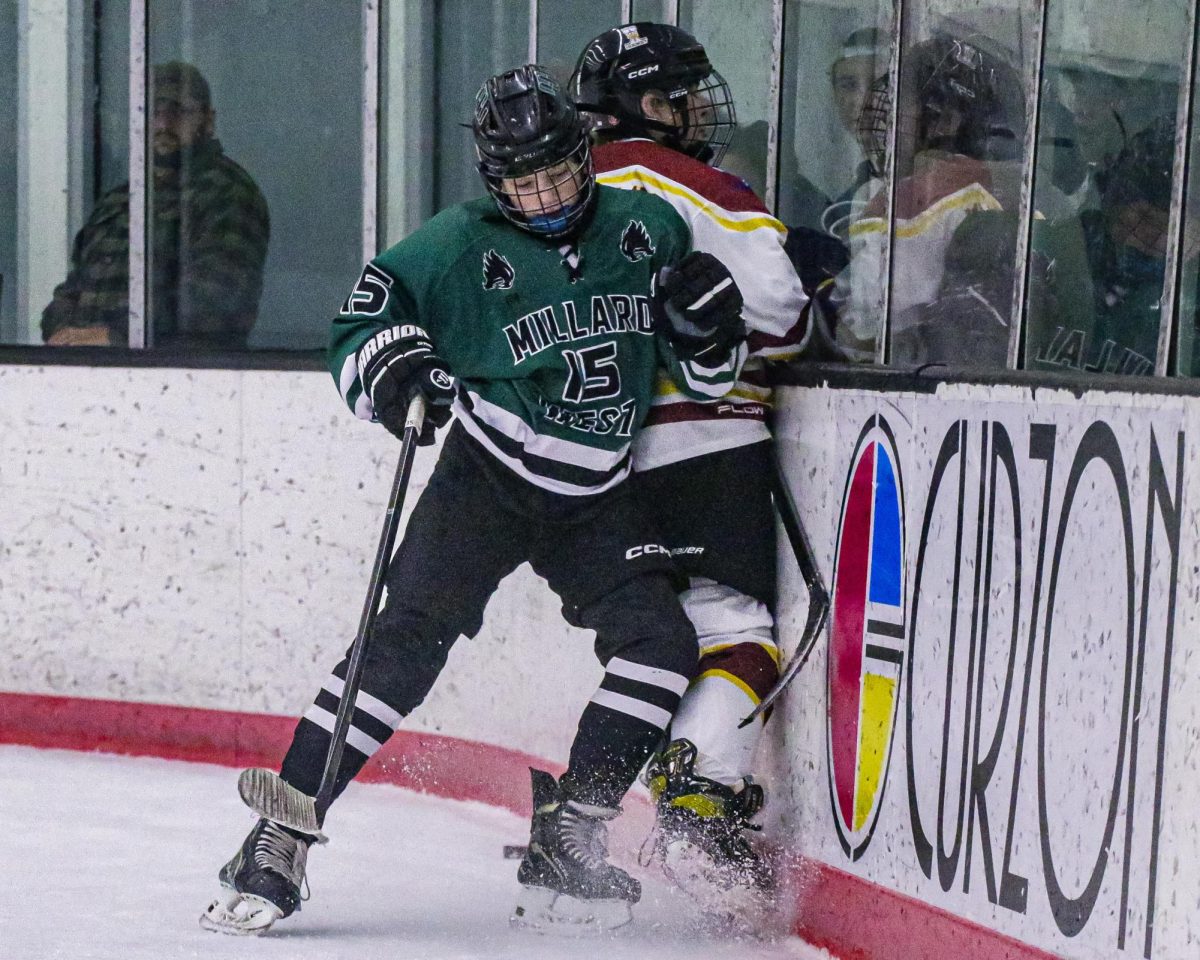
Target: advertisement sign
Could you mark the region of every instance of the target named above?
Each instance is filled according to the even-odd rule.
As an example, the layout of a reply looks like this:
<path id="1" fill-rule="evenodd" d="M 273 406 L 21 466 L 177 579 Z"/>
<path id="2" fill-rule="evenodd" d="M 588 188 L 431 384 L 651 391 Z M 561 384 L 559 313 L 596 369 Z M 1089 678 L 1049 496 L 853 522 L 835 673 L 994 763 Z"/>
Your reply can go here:
<path id="1" fill-rule="evenodd" d="M 1194 444 L 1182 400 L 1156 397 L 1141 411 L 1124 395 L 1120 404 L 1028 402 L 1017 388 L 957 387 L 940 396 L 797 389 L 789 392 L 779 431 L 785 473 L 815 539 L 834 529 L 825 556 L 833 587 L 824 677 L 810 669 L 789 702 L 789 729 L 796 732 L 796 769 L 821 731 L 825 784 L 797 777 L 804 838 L 822 862 L 1063 957 L 1182 957 L 1171 907 L 1180 870 L 1165 871 L 1183 776 L 1196 791 L 1195 763 L 1168 750 L 1173 724 L 1191 715 L 1191 705 L 1171 700 L 1180 655 L 1179 592 L 1195 575 L 1195 517 L 1187 512 L 1187 470 Z M 816 443 L 811 427 L 817 410 L 840 426 Z"/>

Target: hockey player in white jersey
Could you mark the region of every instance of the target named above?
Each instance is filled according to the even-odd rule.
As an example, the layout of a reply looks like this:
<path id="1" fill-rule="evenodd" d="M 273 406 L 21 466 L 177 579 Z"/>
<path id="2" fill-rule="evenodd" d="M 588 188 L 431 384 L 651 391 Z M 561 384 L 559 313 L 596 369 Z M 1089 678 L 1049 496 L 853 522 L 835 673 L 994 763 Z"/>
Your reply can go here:
<path id="1" fill-rule="evenodd" d="M 720 912 L 760 904 L 772 872 L 745 838 L 764 796 L 751 771 L 763 720 L 737 728 L 778 678 L 779 654 L 773 634 L 775 594 L 775 531 L 770 494 L 771 458 L 769 362 L 794 358 L 805 345 L 808 300 L 784 248 L 786 231 L 743 180 L 717 168 L 735 129 L 734 107 L 728 87 L 697 40 L 679 27 L 637 22 L 609 30 L 586 45 L 569 84 L 579 109 L 593 114 L 594 157 L 599 183 L 656 194 L 670 202 L 689 224 L 696 249 L 712 253 L 727 265 L 743 293 L 749 355 L 733 392 L 716 404 L 690 401 L 663 378 L 644 429 L 635 442 L 636 484 L 687 582 L 681 584 L 681 602 L 697 630 L 702 663 L 670 727 L 670 742 L 649 765 L 650 781 L 659 811 L 655 850 L 668 874 L 699 901 Z"/>

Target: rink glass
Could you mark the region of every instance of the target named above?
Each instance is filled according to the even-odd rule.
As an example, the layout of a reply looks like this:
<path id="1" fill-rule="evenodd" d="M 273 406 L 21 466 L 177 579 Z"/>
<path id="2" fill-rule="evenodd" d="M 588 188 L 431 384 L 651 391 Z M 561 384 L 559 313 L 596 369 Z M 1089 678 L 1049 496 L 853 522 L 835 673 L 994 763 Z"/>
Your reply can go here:
<path id="1" fill-rule="evenodd" d="M 711 62 L 727 83 L 734 102 L 738 125 L 720 166 L 743 178 L 761 198 L 770 199 L 768 187 L 768 148 L 769 130 L 776 112 L 771 86 L 773 19 L 773 3 L 768 0 L 682 0 L 679 5 L 678 25 L 702 40 Z"/>
<path id="2" fill-rule="evenodd" d="M 998 6 L 981 2 L 948 4 L 941 0 L 905 0 L 896 102 L 895 200 L 891 236 L 886 358 L 897 365 L 911 367 L 929 363 L 997 370 L 1006 368 L 1014 314 L 1014 295 L 1019 272 L 1017 241 L 1022 220 L 1022 188 L 1028 157 L 1025 93 L 1036 76 L 1038 3 L 1028 0 Z"/>
<path id="3" fill-rule="evenodd" d="M 1035 209 L 1045 215 L 1033 227 L 1059 240 L 1073 217 L 1084 237 L 1084 258 L 1060 257 L 1054 269 L 1069 271 L 1075 298 L 1071 305 L 1057 297 L 1029 298 L 1023 366 L 1029 369 L 1061 372 L 1151 374 L 1160 360 L 1158 342 L 1168 258 L 1167 236 L 1176 140 L 1176 122 L 1191 10 L 1173 0 L 1151 0 L 1138 6 L 1135 26 L 1100 0 L 1082 0 L 1069 5 L 1051 4 L 1048 8 L 1034 196 Z M 1195 317 L 1195 257 L 1185 260 L 1180 287 L 1180 309 Z M 1035 255 L 1027 264 L 1032 292 L 1040 265 Z M 1194 244 L 1190 219 L 1184 234 Z M 1066 215 L 1053 214 L 1066 200 Z"/>
<path id="4" fill-rule="evenodd" d="M 1179 268 L 1178 302 L 1175 316 L 1173 362 L 1170 368 L 1171 374 L 1188 377 L 1200 375 L 1200 264 L 1200 170 L 1195 162 L 1200 146 L 1200 127 L 1193 121 L 1190 125 L 1190 136 L 1188 140 L 1188 157 L 1192 159 L 1186 175 L 1182 227 L 1182 240 L 1177 257 Z M 1193 107 L 1196 101 L 1196 86 L 1200 78 L 1193 64 L 1192 93 Z"/>
<path id="5" fill-rule="evenodd" d="M 73 241 L 101 196 L 130 178 L 130 130 L 151 98 L 150 67 L 167 58 L 192 62 L 209 78 L 223 150 L 255 179 L 270 205 L 271 238 L 249 350 L 322 350 L 326 323 L 366 258 L 406 235 L 435 212 L 481 192 L 466 122 L 474 92 L 486 76 L 535 59 L 564 77 L 587 39 L 625 19 L 676 22 L 704 42 L 737 101 L 740 128 L 725 165 L 748 181 L 784 223 L 832 245 L 817 253 L 818 268 L 837 274 L 837 256 L 868 199 L 884 210 L 884 235 L 867 268 L 841 278 L 863 337 L 856 359 L 905 367 L 943 358 L 901 340 L 912 306 L 904 297 L 905 278 L 925 274 L 927 303 L 941 304 L 951 333 L 964 315 L 947 295 L 982 298 L 1010 333 L 1006 357 L 963 350 L 971 365 L 1058 374 L 1191 375 L 1198 370 L 1196 325 L 1200 309 L 1200 195 L 1193 105 L 1179 96 L 1194 87 L 1195 2 L 1160 0 L 1114 5 L 1095 0 L 1004 0 L 845 0 L 834 5 L 807 0 L 563 0 L 449 0 L 204 3 L 197 0 L 107 0 L 104 4 L 17 0 L 0 10 L 0 143 L 0 344 L 40 346 L 42 312 L 67 271 Z M 892 182 L 913 174 L 919 152 L 904 130 L 880 129 L 879 172 L 862 177 L 863 148 L 852 120 L 866 81 L 887 78 L 899 45 L 901 74 L 882 81 L 893 100 L 903 99 L 906 56 L 938 32 L 960 35 L 1000 56 L 1019 77 L 1026 107 L 1004 157 L 986 162 L 1018 168 L 1019 190 L 1003 189 L 985 229 L 964 231 L 995 255 L 942 282 L 972 260 L 969 249 L 922 251 L 896 240 L 906 224 L 892 221 Z M 124 345 L 138 348 L 155 318 L 139 316 Z M 146 209 L 153 209 L 153 179 L 133 170 Z M 144 258 L 131 281 L 146 287 L 153 258 Z M 157 227 L 149 221 L 144 246 L 153 251 Z M 68 362 L 87 362 L 87 355 L 58 354 Z"/>
<path id="6" fill-rule="evenodd" d="M 216 4 L 202 0 L 156 0 L 148 6 L 148 64 L 180 59 L 198 66 L 210 85 L 217 133 L 225 154 L 246 170 L 266 197 L 270 215 L 270 237 L 258 317 L 249 337 L 250 348 L 319 349 L 325 346 L 329 319 L 362 266 L 362 103 L 363 22 L 361 4 L 352 0 L 299 0 Z M 155 220 L 148 216 L 147 251 L 154 250 Z"/>

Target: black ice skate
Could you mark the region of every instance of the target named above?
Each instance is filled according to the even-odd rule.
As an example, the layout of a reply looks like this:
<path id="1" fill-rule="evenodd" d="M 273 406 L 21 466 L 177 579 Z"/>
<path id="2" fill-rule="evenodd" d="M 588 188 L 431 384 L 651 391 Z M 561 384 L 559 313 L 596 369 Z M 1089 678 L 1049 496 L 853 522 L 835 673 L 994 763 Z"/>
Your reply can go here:
<path id="1" fill-rule="evenodd" d="M 631 905 L 641 898 L 640 882 L 607 861 L 607 821 L 617 816 L 620 810 L 579 803 L 563 796 L 560 786 L 550 774 L 532 768 L 533 808 L 530 842 L 517 874 L 521 889 L 511 921 L 512 925 L 553 932 L 597 933 L 623 926 L 632 920 Z"/>
<path id="2" fill-rule="evenodd" d="M 754 925 L 769 902 L 773 885 L 773 870 L 748 841 L 747 831 L 761 829 L 750 821 L 762 809 L 764 798 L 761 786 L 746 778 L 739 790 L 695 774 L 696 746 L 686 739 L 672 741 L 660 754 L 653 758 L 647 771 L 649 785 L 657 806 L 657 824 L 652 849 L 668 877 L 712 916 Z"/>
<path id="3" fill-rule="evenodd" d="M 232 859 L 221 868 L 218 878 L 223 889 L 200 917 L 200 925 L 206 929 L 229 934 L 251 935 L 264 933 L 278 920 L 288 917 L 301 906 L 308 848 L 315 838 L 261 818 Z"/>

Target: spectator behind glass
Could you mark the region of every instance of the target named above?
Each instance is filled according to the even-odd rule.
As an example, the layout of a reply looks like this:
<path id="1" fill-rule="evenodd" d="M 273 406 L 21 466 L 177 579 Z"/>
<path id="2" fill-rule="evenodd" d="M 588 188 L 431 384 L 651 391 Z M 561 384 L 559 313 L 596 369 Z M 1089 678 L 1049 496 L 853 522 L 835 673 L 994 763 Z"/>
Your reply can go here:
<path id="1" fill-rule="evenodd" d="M 914 45 L 906 55 L 899 96 L 894 245 L 890 295 L 891 361 L 902 364 L 937 363 L 1003 369 L 1007 360 L 1021 188 L 1024 97 L 1020 77 L 1004 53 L 985 45 L 985 38 L 940 35 Z M 824 306 L 834 308 L 837 341 L 847 355 L 868 361 L 874 355 L 881 314 L 882 279 L 886 274 L 886 195 L 877 194 L 851 228 L 851 260 Z M 1040 194 L 1031 247 L 1030 301 L 1038 311 L 1087 312 L 1090 292 L 1081 231 L 1074 211 L 1061 192 L 1049 184 Z M 886 82 L 877 82 L 859 117 L 860 139 L 868 156 L 884 154 L 890 105 Z M 1072 296 L 1056 297 L 1064 282 L 1077 285 Z"/>
<path id="2" fill-rule="evenodd" d="M 1107 373 L 1152 375 L 1156 358 L 1166 257 L 1173 159 L 1175 150 L 1175 117 L 1163 116 L 1132 137 L 1115 158 L 1094 175 L 1101 193 L 1100 210 L 1083 213 L 1091 273 L 1095 284 L 1095 323 L 1091 330 L 1073 328 L 1060 322 L 1035 355 L 1039 365 Z M 1194 241 L 1185 250 L 1185 261 L 1194 259 Z"/>
<path id="3" fill-rule="evenodd" d="M 252 178 L 224 154 L 214 132 L 216 118 L 206 80 L 194 66 L 177 61 L 154 66 L 153 78 L 151 211 L 148 250 L 153 345 L 169 346 L 242 348 L 256 319 L 269 234 L 269 215 L 265 199 Z M 128 342 L 129 226 L 129 186 L 126 182 L 101 197 L 74 242 L 71 270 L 42 314 L 42 335 L 47 344 L 66 346 L 120 345 Z"/>
<path id="4" fill-rule="evenodd" d="M 861 216 L 866 202 L 882 188 L 882 157 L 875 157 L 865 151 L 853 170 L 853 179 L 837 197 L 831 200 L 823 196 L 819 206 L 820 214 L 815 226 L 803 223 L 790 224 L 785 249 L 811 299 L 827 296 L 831 291 L 834 278 L 847 267 L 850 227 Z M 829 71 L 833 106 L 839 124 L 859 142 L 858 121 L 864 103 L 877 80 L 886 86 L 889 57 L 890 34 L 873 27 L 856 29 L 847 37 Z M 840 350 L 833 344 L 830 329 L 824 322 L 825 314 L 818 310 L 815 316 L 814 334 L 806 354 L 809 359 L 844 359 Z M 804 177 L 798 175 L 796 190 L 809 195 L 817 191 Z"/>
<path id="5" fill-rule="evenodd" d="M 886 76 L 888 70 L 890 35 L 876 28 L 865 28 L 854 31 L 846 38 L 838 58 L 829 68 L 833 102 L 840 125 L 857 140 L 858 120 L 868 95 L 877 79 Z M 862 186 L 881 175 L 881 170 L 875 170 L 871 157 L 866 156 L 856 165 L 853 182 L 832 202 L 830 210 L 839 219 L 846 219 L 847 211 L 837 211 L 841 205 L 850 203 Z M 829 226 L 830 232 L 838 233 L 836 227 Z M 827 213 L 824 221 L 831 220 Z M 845 240 L 844 227 L 841 236 Z"/>

